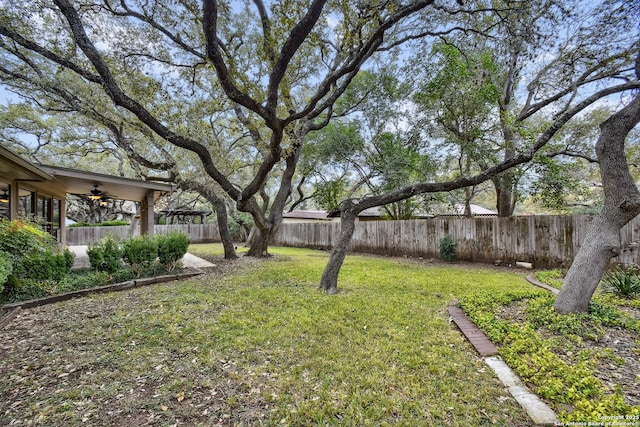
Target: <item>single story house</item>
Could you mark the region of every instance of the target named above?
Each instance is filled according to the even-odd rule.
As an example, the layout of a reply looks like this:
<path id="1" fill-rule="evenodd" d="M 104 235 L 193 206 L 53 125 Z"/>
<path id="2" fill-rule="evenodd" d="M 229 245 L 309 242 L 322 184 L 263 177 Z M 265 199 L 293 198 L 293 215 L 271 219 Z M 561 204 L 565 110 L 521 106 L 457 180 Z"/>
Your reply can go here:
<path id="1" fill-rule="evenodd" d="M 478 205 L 474 204 L 470 204 L 471 214 L 474 217 L 496 217 L 498 212 L 490 210 Z M 439 216 L 453 216 L 457 217 L 464 216 L 465 212 L 465 204 L 456 204 L 454 210 L 456 211 L 453 214 L 448 212 L 437 215 Z"/>
<path id="2" fill-rule="evenodd" d="M 329 212 L 325 211 L 305 210 L 297 210 L 295 211 L 283 213 L 283 223 L 299 223 L 322 222 L 340 222 L 340 210 Z M 379 207 L 372 207 L 364 210 L 358 214 L 357 221 L 369 221 L 384 220 L 388 219 L 387 215 L 383 208 Z M 430 215 L 419 214 L 415 217 L 421 219 L 433 217 Z"/>
<path id="3" fill-rule="evenodd" d="M 330 212 L 313 210 L 297 210 L 283 213 L 283 223 L 299 223 L 322 222 L 340 222 L 340 211 L 334 211 Z M 414 219 L 427 219 L 437 217 L 460 217 L 464 215 L 465 208 L 463 204 L 456 204 L 453 208 L 449 205 L 440 207 L 441 213 L 431 214 L 417 213 Z M 372 221 L 389 219 L 382 207 L 374 207 L 366 209 L 359 214 L 357 220 L 360 221 Z M 472 216 L 497 216 L 496 212 L 482 207 L 478 205 L 470 204 Z"/>
<path id="4" fill-rule="evenodd" d="M 173 190 L 171 184 L 138 180 L 59 167 L 37 164 L 28 161 L 6 148 L 0 145 L 0 218 L 11 219 L 26 217 L 35 217 L 45 224 L 46 229 L 61 243 L 65 245 L 65 215 L 67 194 L 84 194 L 96 200 L 106 197 L 140 203 L 140 233 L 154 235 L 154 205 L 159 198 Z"/>

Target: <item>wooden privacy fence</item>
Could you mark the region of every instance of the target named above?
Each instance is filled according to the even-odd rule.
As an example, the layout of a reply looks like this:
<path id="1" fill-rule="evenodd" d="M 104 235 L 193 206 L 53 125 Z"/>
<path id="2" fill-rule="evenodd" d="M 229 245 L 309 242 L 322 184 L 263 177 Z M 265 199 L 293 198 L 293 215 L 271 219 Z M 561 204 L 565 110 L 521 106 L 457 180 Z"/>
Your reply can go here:
<path id="1" fill-rule="evenodd" d="M 396 256 L 404 256 L 428 258 L 439 258 L 439 242 L 445 236 L 450 234 L 457 245 L 457 256 L 459 260 L 488 263 L 500 260 L 506 264 L 513 264 L 518 261 L 530 262 L 537 268 L 568 266 L 584 241 L 592 216 L 519 216 L 507 218 L 486 217 L 476 218 L 443 218 L 397 221 L 362 221 L 357 223 L 350 247 L 350 251 Z M 340 230 L 340 223 L 293 223 L 282 225 L 273 237 L 272 244 L 276 245 L 330 250 L 337 241 Z M 67 245 L 83 245 L 98 241 L 108 233 L 124 239 L 132 235 L 131 226 L 115 227 L 89 227 L 67 228 Z M 636 246 L 640 241 L 640 217 L 637 217 L 620 231 L 620 240 L 624 251 L 612 261 L 622 263 L 640 263 L 640 249 Z M 179 230 L 189 235 L 193 243 L 220 242 L 220 235 L 216 224 L 186 224 L 182 225 L 155 225 L 155 233 L 161 234 L 173 230 Z M 139 235 L 139 229 L 135 228 L 133 235 Z"/>
<path id="2" fill-rule="evenodd" d="M 352 251 L 387 255 L 429 258 L 439 258 L 439 240 L 450 234 L 457 245 L 457 258 L 461 260 L 488 263 L 500 260 L 508 265 L 519 261 L 530 262 L 537 268 L 569 266 L 584 241 L 592 216 L 520 216 L 507 218 L 486 217 L 476 218 L 441 218 L 399 221 L 362 221 L 357 223 L 350 247 Z M 324 249 L 331 249 L 339 237 L 340 225 L 336 223 L 299 223 L 282 225 L 274 237 L 273 243 L 278 245 Z M 639 251 L 635 244 L 640 240 L 640 216 L 621 229 L 620 235 L 623 251 L 614 261 L 627 264 L 639 262 Z"/>
<path id="3" fill-rule="evenodd" d="M 110 226 L 106 227 L 76 227 L 66 228 L 66 244 L 70 246 L 77 245 L 85 245 L 99 241 L 108 234 L 120 239 L 125 239 L 130 237 L 140 235 L 139 226 L 134 227 L 128 226 Z M 174 230 L 179 230 L 190 236 L 191 243 L 217 242 L 222 241 L 216 224 L 181 224 L 179 225 L 155 225 L 154 232 L 157 234 L 164 234 Z"/>

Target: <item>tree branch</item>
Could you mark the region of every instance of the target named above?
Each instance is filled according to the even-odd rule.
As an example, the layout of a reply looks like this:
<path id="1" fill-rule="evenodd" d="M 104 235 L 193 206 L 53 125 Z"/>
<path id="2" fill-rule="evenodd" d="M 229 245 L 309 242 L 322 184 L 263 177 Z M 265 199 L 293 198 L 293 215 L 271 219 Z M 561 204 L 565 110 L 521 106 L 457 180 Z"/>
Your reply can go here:
<path id="1" fill-rule="evenodd" d="M 257 113 L 264 119 L 266 124 L 272 129 L 280 129 L 280 123 L 275 115 L 275 111 L 270 111 L 241 91 L 233 82 L 228 69 L 220 51 L 220 42 L 217 36 L 217 24 L 218 10 L 216 0 L 203 0 L 203 30 L 205 35 L 207 56 L 214 66 L 221 86 L 229 99 Z"/>
<path id="2" fill-rule="evenodd" d="M 381 23 L 377 30 L 354 52 L 353 52 L 343 61 L 344 65 L 330 73 L 325 78 L 319 85 L 316 92 L 307 103 L 306 107 L 297 113 L 291 115 L 284 120 L 283 125 L 287 124 L 303 117 L 314 118 L 321 114 L 328 105 L 331 100 L 318 105 L 329 93 L 332 88 L 341 88 L 343 92 L 350 81 L 363 63 L 376 52 L 377 48 L 382 44 L 385 32 L 402 19 L 432 4 L 435 0 L 418 0 L 400 9 L 385 21 Z M 345 84 L 338 86 L 337 82 L 346 75 Z"/>
<path id="3" fill-rule="evenodd" d="M 99 73 L 104 90 L 114 103 L 130 111 L 158 135 L 164 139 L 179 147 L 187 149 L 195 153 L 200 158 L 207 173 L 218 182 L 225 191 L 232 197 L 237 197 L 239 192 L 224 175 L 215 166 L 210 154 L 202 144 L 174 133 L 161 123 L 148 111 L 140 104 L 129 97 L 121 90 L 114 78 L 108 66 L 86 34 L 78 13 L 73 7 L 68 0 L 53 0 L 66 18 L 73 33 L 77 44 Z"/>
<path id="4" fill-rule="evenodd" d="M 446 182 L 426 183 L 417 183 L 402 187 L 394 191 L 378 196 L 371 196 L 358 200 L 351 200 L 348 204 L 354 213 L 358 213 L 365 209 L 396 202 L 419 194 L 450 191 L 468 186 L 477 185 L 507 170 L 531 160 L 535 154 L 548 143 L 551 139 L 570 119 L 593 103 L 605 96 L 615 93 L 637 88 L 639 84 L 624 84 L 604 89 L 587 98 L 573 108 L 556 117 L 552 124 L 539 136 L 534 144 L 527 150 L 489 168 L 471 177 L 463 177 Z"/>
<path id="5" fill-rule="evenodd" d="M 270 74 L 267 92 L 267 109 L 275 115 L 278 99 L 278 89 L 281 82 L 292 58 L 305 40 L 315 25 L 320 16 L 324 6 L 327 0 L 313 0 L 306 14 L 296 25 L 292 30 L 284 44 Z"/>
<path id="6" fill-rule="evenodd" d="M 100 76 L 92 73 L 71 61 L 67 60 L 34 42 L 23 37 L 19 34 L 8 28 L 3 25 L 0 25 L 0 35 L 3 35 L 15 41 L 19 45 L 40 55 L 68 69 L 73 71 L 87 80 L 95 83 L 102 84 L 102 80 Z"/>

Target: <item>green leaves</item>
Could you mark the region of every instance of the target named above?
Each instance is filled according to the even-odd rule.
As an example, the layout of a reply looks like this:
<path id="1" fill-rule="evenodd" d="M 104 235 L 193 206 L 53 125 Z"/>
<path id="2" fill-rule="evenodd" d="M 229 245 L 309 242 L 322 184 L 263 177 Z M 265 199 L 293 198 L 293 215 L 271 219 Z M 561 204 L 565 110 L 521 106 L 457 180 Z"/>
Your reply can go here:
<path id="1" fill-rule="evenodd" d="M 314 199 L 320 208 L 327 211 L 331 211 L 337 209 L 340 203 L 347 195 L 346 191 L 348 183 L 345 179 L 338 179 L 334 180 L 321 182 L 316 183 L 315 188 Z"/>
<path id="2" fill-rule="evenodd" d="M 628 383 L 621 380 L 619 385 L 612 387 L 599 379 L 611 366 L 602 369 L 600 363 L 606 364 L 614 360 L 621 370 L 629 369 L 625 360 L 615 356 L 611 349 L 605 348 L 610 341 L 603 341 L 603 336 L 621 327 L 637 331 L 637 322 L 626 320 L 616 308 L 607 304 L 595 304 L 590 314 L 562 315 L 553 309 L 554 295 L 538 289 L 526 292 L 481 293 L 460 299 L 463 309 L 482 330 L 499 346 L 501 355 L 523 380 L 535 386 L 535 392 L 545 399 L 556 403 L 562 421 L 589 421 L 615 412 L 619 414 L 637 414 L 637 408 L 624 402 L 622 387 L 629 387 Z M 558 275 L 550 273 L 544 276 Z"/>
<path id="3" fill-rule="evenodd" d="M 161 266 L 168 271 L 173 271 L 187 252 L 190 241 L 188 236 L 184 233 L 180 231 L 171 231 L 170 233 L 157 235 L 154 238 L 158 246 L 158 260 Z"/>

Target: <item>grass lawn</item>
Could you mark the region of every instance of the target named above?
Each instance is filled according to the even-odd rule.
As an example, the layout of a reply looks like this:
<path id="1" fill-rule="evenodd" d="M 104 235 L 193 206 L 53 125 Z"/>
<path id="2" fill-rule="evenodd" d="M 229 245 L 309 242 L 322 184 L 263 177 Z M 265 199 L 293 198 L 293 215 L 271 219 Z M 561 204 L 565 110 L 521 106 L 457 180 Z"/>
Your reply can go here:
<path id="1" fill-rule="evenodd" d="M 31 422 L 57 426 L 287 425 L 528 426 L 531 422 L 445 315 L 447 306 L 452 300 L 479 291 L 494 293 L 531 289 L 522 275 L 462 265 L 438 266 L 423 262 L 354 255 L 348 256 L 341 273 L 338 296 L 327 297 L 316 289 L 328 256 L 326 252 L 272 247 L 273 258 L 266 261 L 244 260 L 225 264 L 221 270 L 199 278 L 74 300 L 24 311 L 0 333 L 0 425 Z M 220 257 L 221 245 L 191 245 L 191 253 Z"/>

